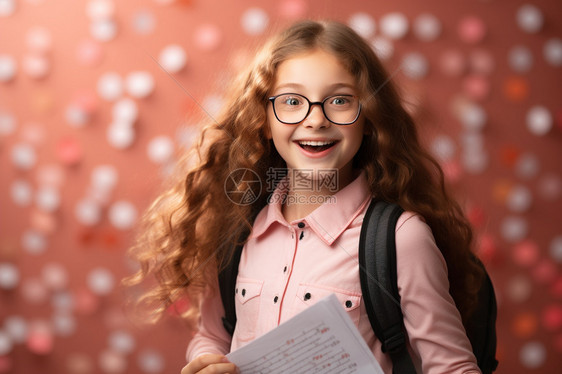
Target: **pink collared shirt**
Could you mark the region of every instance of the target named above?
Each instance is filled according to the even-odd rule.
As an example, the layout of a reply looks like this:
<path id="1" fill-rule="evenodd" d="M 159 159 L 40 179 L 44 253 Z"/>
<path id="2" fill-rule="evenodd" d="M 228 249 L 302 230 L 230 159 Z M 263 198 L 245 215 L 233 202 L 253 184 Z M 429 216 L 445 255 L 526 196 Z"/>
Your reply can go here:
<path id="1" fill-rule="evenodd" d="M 252 233 L 242 253 L 236 287 L 236 302 L 237 324 L 232 340 L 222 325 L 223 308 L 218 291 L 210 291 L 202 304 L 199 331 L 191 341 L 187 351 L 188 360 L 205 353 L 225 354 L 242 346 L 267 332 L 329 294 L 335 293 L 386 373 L 392 373 L 392 364 L 389 357 L 381 352 L 381 342 L 374 336 L 363 302 L 359 279 L 358 246 L 362 220 L 371 197 L 365 176 L 361 174 L 357 179 L 334 195 L 335 200 L 324 204 L 303 219 L 288 223 L 283 217 L 280 199 L 275 199 L 261 211 L 255 220 Z M 396 227 L 397 271 L 398 286 L 409 340 L 409 350 L 419 373 L 480 373 L 458 311 L 448 291 L 449 287 L 445 260 L 436 245 L 430 229 L 419 216 L 406 211 L 400 218 Z M 279 196 L 285 193 L 278 189 L 273 195 Z"/>

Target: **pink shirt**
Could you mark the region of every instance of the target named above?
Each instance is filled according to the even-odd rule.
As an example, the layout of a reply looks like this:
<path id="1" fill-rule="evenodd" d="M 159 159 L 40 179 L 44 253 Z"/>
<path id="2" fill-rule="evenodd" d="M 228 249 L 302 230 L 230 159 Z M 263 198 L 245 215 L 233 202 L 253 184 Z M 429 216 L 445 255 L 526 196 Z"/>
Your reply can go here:
<path id="1" fill-rule="evenodd" d="M 363 302 L 359 279 L 358 244 L 363 217 L 371 198 L 366 180 L 363 174 L 335 195 L 335 202 L 323 204 L 302 220 L 287 223 L 282 214 L 280 199 L 275 200 L 263 209 L 256 218 L 251 236 L 242 253 L 236 287 L 236 300 L 237 324 L 232 340 L 222 326 L 223 309 L 219 292 L 210 291 L 202 304 L 199 331 L 189 344 L 187 355 L 188 361 L 204 353 L 225 353 L 238 348 L 269 331 L 327 295 L 335 293 L 386 373 L 392 373 L 392 364 L 389 357 L 382 353 L 380 341 L 374 336 Z M 409 350 L 419 373 L 480 373 L 464 330 L 459 313 L 448 291 L 449 286 L 445 261 L 435 243 L 430 229 L 419 216 L 405 211 L 398 221 L 396 232 L 398 286 L 409 339 Z M 274 194 L 284 194 L 278 189 Z"/>

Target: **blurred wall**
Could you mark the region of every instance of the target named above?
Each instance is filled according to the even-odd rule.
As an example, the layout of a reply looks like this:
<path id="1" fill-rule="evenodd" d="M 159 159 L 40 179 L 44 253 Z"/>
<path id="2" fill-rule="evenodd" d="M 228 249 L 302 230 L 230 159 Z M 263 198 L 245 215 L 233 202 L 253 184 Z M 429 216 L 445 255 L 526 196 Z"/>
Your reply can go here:
<path id="1" fill-rule="evenodd" d="M 450 183 L 477 231 L 477 248 L 494 281 L 499 304 L 498 329 L 499 373 L 554 373 L 562 368 L 562 223 L 562 6 L 555 0 L 525 1 L 498 0 L 460 1 L 432 0 L 360 1 L 278 0 L 274 1 L 162 0 L 0 0 L 0 373 L 177 373 L 184 364 L 184 354 L 191 332 L 171 313 L 158 326 L 142 327 L 132 322 L 124 311 L 120 279 L 136 268 L 125 257 L 138 217 L 156 195 L 177 154 L 190 145 L 200 123 L 220 110 L 224 85 L 266 36 L 300 18 L 329 18 L 347 22 L 371 42 L 402 89 L 405 103 L 420 125 L 425 143 L 443 164 Z"/>

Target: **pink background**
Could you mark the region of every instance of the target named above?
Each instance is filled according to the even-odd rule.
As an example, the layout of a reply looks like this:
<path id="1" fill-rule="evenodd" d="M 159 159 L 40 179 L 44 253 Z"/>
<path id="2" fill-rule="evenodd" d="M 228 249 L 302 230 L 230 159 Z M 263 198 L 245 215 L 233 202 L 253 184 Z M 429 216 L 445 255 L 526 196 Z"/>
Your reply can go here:
<path id="1" fill-rule="evenodd" d="M 156 195 L 174 157 L 159 163 L 149 159 L 147 148 L 163 135 L 172 142 L 176 154 L 184 148 L 200 122 L 217 113 L 225 84 L 266 36 L 300 18 L 328 18 L 350 23 L 359 13 L 375 22 L 376 29 L 365 36 L 372 42 L 385 36 L 381 20 L 390 13 L 401 12 L 411 27 L 402 39 L 390 40 L 395 52 L 384 62 L 399 84 L 429 147 L 439 150 L 438 144 L 450 144 L 450 153 L 439 152 L 453 188 L 476 228 L 478 249 L 494 281 L 499 304 L 498 329 L 499 373 L 553 373 L 562 368 L 562 278 L 559 271 L 562 260 L 562 105 L 561 62 L 547 61 L 543 51 L 550 42 L 562 47 L 562 7 L 559 1 L 545 0 L 531 2 L 500 0 L 447 1 L 443 0 L 349 1 L 284 0 L 272 1 L 133 0 L 105 1 L 115 7 L 101 18 L 117 24 L 117 35 L 105 41 L 97 40 L 90 30 L 93 21 L 86 8 L 97 1 L 0 0 L 0 61 L 8 55 L 16 62 L 16 73 L 8 80 L 0 62 L 0 373 L 178 373 L 184 362 L 184 352 L 191 332 L 176 318 L 170 316 L 154 327 L 144 327 L 132 321 L 122 303 L 127 292 L 118 286 L 119 280 L 136 268 L 125 257 L 134 232 L 126 220 L 110 217 L 118 202 L 131 203 L 138 216 Z M 154 89 L 148 97 L 138 98 L 125 88 L 119 98 L 132 98 L 138 107 L 138 118 L 134 124 L 134 142 L 124 150 L 113 147 L 106 139 L 116 101 L 102 98 L 97 89 L 101 76 L 113 71 L 125 80 L 134 71 L 147 71 L 154 79 Z M 92 172 L 101 165 L 113 166 L 119 181 L 98 203 L 102 210 L 101 220 L 91 226 L 79 221 L 75 210 L 82 199 L 102 193 L 92 189 Z M 172 44 L 181 45 L 189 57 L 186 66 L 177 73 L 166 73 L 157 62 L 163 48 Z M 441 25 L 441 34 L 433 41 L 421 41 L 411 26 L 423 12 L 436 16 Z M 537 6 L 545 20 L 535 33 L 526 32 L 517 24 L 517 12 L 527 3 Z M 528 129 L 528 113 L 538 105 L 547 112 L 546 130 L 540 135 Z M 413 52 L 427 62 L 427 74 L 415 78 L 401 63 Z M 517 68 L 508 59 L 514 47 L 524 47 L 532 57 L 531 65 Z M 43 76 L 37 79 L 25 67 L 30 55 L 49 65 Z M 36 26 L 44 29 L 51 42 L 43 49 L 28 40 Z M 60 197 L 60 204 L 49 207 L 37 200 L 46 185 Z M 89 114 L 83 125 L 72 124 L 66 116 L 70 106 Z M 462 124 L 461 114 L 485 114 L 484 126 Z M 443 67 L 451 53 L 460 57 L 461 70 L 453 75 Z M 100 271 L 115 282 L 101 291 L 90 283 Z M 467 17 L 475 17 L 474 41 L 458 30 Z M 16 161 L 22 145 L 36 155 L 35 161 L 24 165 Z M 262 11 L 253 21 L 258 27 L 252 33 L 242 23 L 255 9 Z M 98 55 L 89 58 L 79 57 L 79 49 L 90 42 Z M 14 315 L 28 328 L 15 338 Z M 14 195 L 23 191 L 18 185 L 28 186 L 28 194 L 18 200 Z M 153 21 L 148 30 L 138 26 L 143 18 Z M 525 169 L 526 160 L 534 161 L 537 168 Z M 29 238 L 39 241 L 39 246 L 29 246 Z M 13 13 L 7 11 L 10 2 L 16 5 Z M 61 305 L 61 300 L 71 300 L 71 305 Z"/>

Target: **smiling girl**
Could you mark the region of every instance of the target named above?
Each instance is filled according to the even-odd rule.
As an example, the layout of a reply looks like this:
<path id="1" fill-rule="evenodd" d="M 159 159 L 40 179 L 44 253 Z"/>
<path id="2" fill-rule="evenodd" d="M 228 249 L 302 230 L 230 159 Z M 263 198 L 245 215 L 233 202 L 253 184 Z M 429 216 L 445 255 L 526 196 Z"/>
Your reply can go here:
<path id="1" fill-rule="evenodd" d="M 169 191 L 161 196 L 147 212 L 144 232 L 133 252 L 143 265 L 136 281 L 155 275 L 159 283 L 145 298 L 159 302 L 162 311 L 177 299 L 188 294 L 192 301 L 191 316 L 199 312 L 199 327 L 187 350 L 188 363 L 181 373 L 235 373 L 238 369 L 223 356 L 259 337 L 327 295 L 335 293 L 386 373 L 392 373 L 392 364 L 372 330 L 362 298 L 358 261 L 358 244 L 363 216 L 372 198 L 398 203 L 405 210 L 396 226 L 397 275 L 409 351 L 419 373 L 480 373 L 470 346 L 458 310 L 471 310 L 482 274 L 470 251 L 472 231 L 459 206 L 447 195 L 440 167 L 420 145 L 414 123 L 403 107 L 390 78 L 367 43 L 348 27 L 340 23 L 304 21 L 291 27 L 268 42 L 238 83 L 234 85 L 222 115 L 203 132 L 195 163 Z M 232 336 L 223 328 L 224 311 L 218 289 L 217 273 L 226 266 L 237 244 L 244 244 L 236 285 L 236 326 Z M 235 200 L 225 187 L 235 171 L 248 170 L 263 183 L 251 183 L 243 177 L 235 178 L 235 188 L 253 192 L 252 202 Z M 272 189 L 259 188 L 272 179 L 272 171 L 282 170 L 283 178 L 274 179 Z"/>

